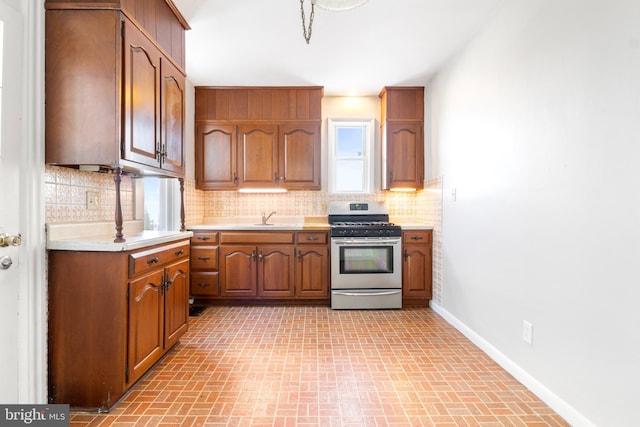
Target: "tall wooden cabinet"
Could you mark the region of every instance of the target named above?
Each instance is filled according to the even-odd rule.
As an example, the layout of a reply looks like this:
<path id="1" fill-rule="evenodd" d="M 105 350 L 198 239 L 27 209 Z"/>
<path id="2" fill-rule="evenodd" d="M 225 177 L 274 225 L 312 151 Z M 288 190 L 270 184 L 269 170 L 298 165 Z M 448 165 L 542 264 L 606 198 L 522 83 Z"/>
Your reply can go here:
<path id="1" fill-rule="evenodd" d="M 244 188 L 302 190 L 319 190 L 321 185 L 321 158 L 320 109 L 322 87 L 284 87 L 280 88 L 258 87 L 196 87 L 196 133 L 196 187 L 203 190 L 231 190 Z"/>
<path id="2" fill-rule="evenodd" d="M 48 282 L 49 286 L 49 331 L 48 335 L 49 373 L 49 402 L 70 404 L 75 407 L 105 411 L 112 407 L 141 376 L 175 345 L 188 328 L 190 245 L 188 239 L 136 250 L 120 252 L 49 250 Z"/>
<path id="3" fill-rule="evenodd" d="M 144 2 L 144 7 L 132 0 L 83 2 L 79 1 L 46 0 L 45 79 L 46 102 L 45 159 L 47 163 L 66 166 L 85 165 L 178 177 L 184 177 L 184 144 L 183 140 L 185 120 L 184 30 L 189 27 L 170 0 L 149 0 Z"/>
<path id="4" fill-rule="evenodd" d="M 398 189 L 424 189 L 424 87 L 385 87 L 380 94 L 381 102 L 381 155 L 382 163 L 381 168 L 382 188 L 387 190 Z"/>

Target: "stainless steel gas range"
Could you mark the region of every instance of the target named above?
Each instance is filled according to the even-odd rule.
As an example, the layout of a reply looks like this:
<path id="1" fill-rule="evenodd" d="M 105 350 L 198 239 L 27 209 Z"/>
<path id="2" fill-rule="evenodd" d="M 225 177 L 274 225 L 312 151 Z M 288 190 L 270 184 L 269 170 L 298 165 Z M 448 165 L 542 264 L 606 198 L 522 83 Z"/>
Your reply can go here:
<path id="1" fill-rule="evenodd" d="M 331 308 L 336 309 L 402 309 L 401 235 L 401 226 L 389 222 L 389 214 L 386 206 L 378 202 L 329 202 L 328 219 L 331 229 Z"/>

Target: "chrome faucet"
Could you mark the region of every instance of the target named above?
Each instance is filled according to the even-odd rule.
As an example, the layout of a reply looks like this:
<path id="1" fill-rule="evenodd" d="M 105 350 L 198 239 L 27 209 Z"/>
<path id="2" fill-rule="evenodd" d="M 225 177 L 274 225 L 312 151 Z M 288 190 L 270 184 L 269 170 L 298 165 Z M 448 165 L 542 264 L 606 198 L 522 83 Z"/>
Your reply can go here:
<path id="1" fill-rule="evenodd" d="M 262 224 L 265 225 L 267 224 L 267 222 L 271 216 L 277 213 L 276 211 L 272 211 L 267 217 L 265 214 L 265 212 L 262 212 Z"/>

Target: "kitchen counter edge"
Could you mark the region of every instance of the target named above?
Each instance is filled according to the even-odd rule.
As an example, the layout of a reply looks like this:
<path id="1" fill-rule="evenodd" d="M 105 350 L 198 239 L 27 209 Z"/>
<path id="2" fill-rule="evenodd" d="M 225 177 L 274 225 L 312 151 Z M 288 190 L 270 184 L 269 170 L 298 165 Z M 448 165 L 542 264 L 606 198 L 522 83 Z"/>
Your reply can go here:
<path id="1" fill-rule="evenodd" d="M 138 233 L 124 236 L 127 241 L 119 243 L 113 243 L 114 236 L 100 236 L 65 239 L 55 239 L 47 241 L 47 250 L 84 251 L 107 252 L 122 252 L 140 249 L 161 244 L 168 243 L 191 238 L 194 232 L 188 231 L 183 232 L 177 231 L 143 231 Z"/>

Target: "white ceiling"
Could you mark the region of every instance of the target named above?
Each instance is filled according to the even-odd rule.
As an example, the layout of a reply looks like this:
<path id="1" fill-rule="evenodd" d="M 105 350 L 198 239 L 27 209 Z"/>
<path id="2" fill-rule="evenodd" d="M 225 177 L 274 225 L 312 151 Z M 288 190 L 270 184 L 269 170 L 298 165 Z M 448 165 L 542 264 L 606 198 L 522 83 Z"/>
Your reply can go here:
<path id="1" fill-rule="evenodd" d="M 301 85 L 324 86 L 326 95 L 377 95 L 383 86 L 402 85 L 425 85 L 442 64 L 472 38 L 506 0 L 371 0 L 355 9 L 338 13 L 316 8 L 310 45 L 304 41 L 299 0 L 173 0 L 191 26 L 186 37 L 186 72 L 195 86 L 278 86 Z M 311 0 L 304 0 L 307 23 L 310 14 Z"/>

